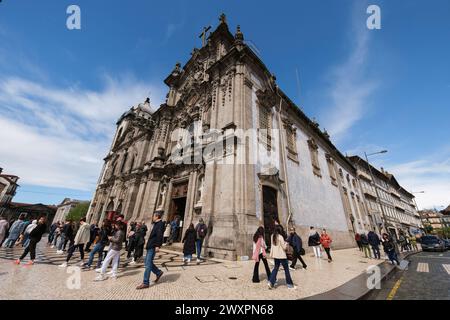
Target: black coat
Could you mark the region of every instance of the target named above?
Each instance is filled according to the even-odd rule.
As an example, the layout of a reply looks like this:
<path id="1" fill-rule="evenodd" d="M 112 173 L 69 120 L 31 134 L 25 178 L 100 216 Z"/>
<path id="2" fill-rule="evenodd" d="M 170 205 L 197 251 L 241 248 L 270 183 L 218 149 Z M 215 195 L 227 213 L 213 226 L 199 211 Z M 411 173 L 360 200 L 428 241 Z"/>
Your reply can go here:
<path id="1" fill-rule="evenodd" d="M 196 233 L 195 229 L 187 229 L 184 236 L 182 241 L 184 244 L 183 249 L 183 253 L 186 254 L 194 254 L 196 251 L 195 245 L 196 237 Z"/>
<path id="2" fill-rule="evenodd" d="M 315 246 L 320 245 L 320 236 L 317 232 L 314 234 L 309 236 L 308 241 L 308 246 Z"/>
<path id="3" fill-rule="evenodd" d="M 36 242 L 38 242 L 41 240 L 42 236 L 46 231 L 47 226 L 45 225 L 47 224 L 39 224 L 29 233 L 30 240 L 32 240 Z"/>
<path id="4" fill-rule="evenodd" d="M 154 223 L 154 224 L 147 243 L 146 248 L 147 250 L 152 249 L 156 247 L 161 247 L 163 243 L 164 225 L 164 221 L 160 220 Z"/>

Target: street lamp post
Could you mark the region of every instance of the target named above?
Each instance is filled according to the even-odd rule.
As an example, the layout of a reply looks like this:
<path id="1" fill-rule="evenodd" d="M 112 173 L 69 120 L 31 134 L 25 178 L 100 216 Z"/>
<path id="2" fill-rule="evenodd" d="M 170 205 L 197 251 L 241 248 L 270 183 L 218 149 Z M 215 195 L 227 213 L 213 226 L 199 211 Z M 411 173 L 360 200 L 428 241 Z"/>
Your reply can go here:
<path id="1" fill-rule="evenodd" d="M 413 197 L 413 199 L 415 206 L 416 211 L 419 215 L 419 220 L 423 227 L 422 215 L 419 212 L 419 208 L 415 199 L 415 197 Z M 426 192 L 424 191 L 420 191 L 416 192 L 412 191 L 410 193 L 414 195 L 415 194 L 423 194 Z M 426 235 L 426 231 L 424 227 L 423 230 L 423 232 L 424 230 Z M 419 230 L 420 228 L 420 224 L 419 224 L 418 228 L 419 226 Z"/>
<path id="2" fill-rule="evenodd" d="M 372 181 L 373 186 L 374 186 L 377 198 L 377 202 L 380 207 L 382 216 L 382 225 L 385 231 L 385 232 L 389 234 L 386 225 L 386 220 L 384 210 L 380 200 L 380 194 L 379 194 L 377 185 L 376 185 L 374 177 L 372 172 L 370 163 L 368 159 L 369 156 L 379 154 L 387 153 L 387 150 L 383 150 L 378 152 L 367 154 L 365 151 L 364 153 L 366 161 L 368 165 L 369 171 Z"/>

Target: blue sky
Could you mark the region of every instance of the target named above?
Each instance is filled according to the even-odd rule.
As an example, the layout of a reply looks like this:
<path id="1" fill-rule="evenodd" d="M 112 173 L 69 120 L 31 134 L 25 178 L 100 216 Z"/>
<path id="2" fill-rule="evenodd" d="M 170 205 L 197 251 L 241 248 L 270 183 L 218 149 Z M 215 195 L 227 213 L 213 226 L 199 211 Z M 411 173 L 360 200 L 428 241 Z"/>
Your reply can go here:
<path id="1" fill-rule="evenodd" d="M 375 165 L 386 167 L 409 190 L 427 192 L 417 196 L 419 207 L 447 206 L 450 202 L 450 4 L 448 0 L 373 1 L 328 0 L 314 1 L 144 1 L 62 0 L 20 1 L 4 0 L 0 5 L 0 163 L 6 173 L 20 175 L 20 188 L 14 201 L 30 202 L 59 203 L 65 196 L 86 199 L 91 197 L 115 129 L 115 122 L 120 114 L 150 94 L 154 106 L 164 100 L 166 89 L 162 81 L 177 61 L 186 62 L 193 48 L 202 45 L 199 36 L 203 26 L 210 25 L 217 27 L 219 13 L 226 12 L 229 28 L 234 32 L 237 24 L 241 25 L 245 38 L 257 48 L 266 65 L 277 77 L 278 85 L 311 117 L 315 117 L 331 134 L 332 139 L 342 152 L 352 154 L 388 149 L 389 153 L 372 158 Z M 382 30 L 368 30 L 366 26 L 368 4 L 380 5 L 382 17 Z M 81 7 L 81 30 L 67 30 L 66 25 L 66 9 L 72 3 Z M 296 71 L 299 75 L 300 87 L 297 83 Z"/>

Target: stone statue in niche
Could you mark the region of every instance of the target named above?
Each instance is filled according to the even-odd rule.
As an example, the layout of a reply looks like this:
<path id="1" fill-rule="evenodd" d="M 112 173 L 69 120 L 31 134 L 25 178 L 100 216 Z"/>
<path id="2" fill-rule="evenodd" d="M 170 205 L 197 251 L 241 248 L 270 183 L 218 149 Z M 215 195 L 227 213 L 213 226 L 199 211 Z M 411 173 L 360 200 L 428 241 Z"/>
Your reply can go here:
<path id="1" fill-rule="evenodd" d="M 164 204 L 167 191 L 167 186 L 164 184 L 161 188 L 161 189 L 158 200 L 158 206 L 157 204 L 158 209 L 162 208 Z"/>
<path id="2" fill-rule="evenodd" d="M 196 196 L 197 200 L 196 207 L 201 207 L 202 205 L 203 199 L 204 181 L 204 176 L 202 176 L 199 180 L 199 186 L 198 184 L 197 194 Z"/>

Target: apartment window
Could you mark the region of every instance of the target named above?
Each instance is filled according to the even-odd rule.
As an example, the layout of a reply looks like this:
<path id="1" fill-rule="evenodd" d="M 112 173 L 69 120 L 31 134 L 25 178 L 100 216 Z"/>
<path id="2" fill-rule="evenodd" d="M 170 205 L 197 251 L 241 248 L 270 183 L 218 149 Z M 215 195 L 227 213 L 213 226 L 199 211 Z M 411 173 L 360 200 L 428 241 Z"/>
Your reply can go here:
<path id="1" fill-rule="evenodd" d="M 333 185 L 337 186 L 337 178 L 336 173 L 334 160 L 332 158 L 330 154 L 326 154 L 326 158 L 329 171 L 330 178 Z"/>
<path id="2" fill-rule="evenodd" d="M 308 144 L 310 152 L 311 159 L 313 170 L 313 172 L 316 176 L 321 177 L 321 171 L 319 163 L 318 150 L 319 149 L 318 146 L 314 140 L 312 138 L 308 140 Z"/>
<path id="3" fill-rule="evenodd" d="M 270 108 L 268 108 L 264 106 L 260 106 L 259 111 L 259 139 L 262 144 L 269 150 L 271 149 L 271 144 L 272 136 L 271 138 L 272 120 L 272 116 Z"/>

